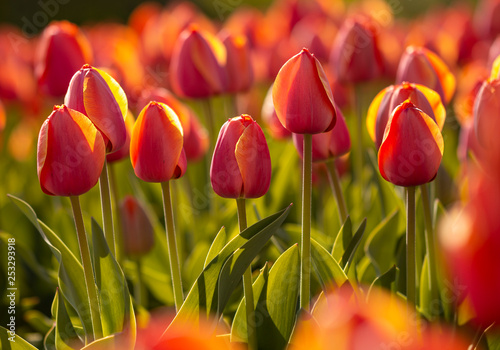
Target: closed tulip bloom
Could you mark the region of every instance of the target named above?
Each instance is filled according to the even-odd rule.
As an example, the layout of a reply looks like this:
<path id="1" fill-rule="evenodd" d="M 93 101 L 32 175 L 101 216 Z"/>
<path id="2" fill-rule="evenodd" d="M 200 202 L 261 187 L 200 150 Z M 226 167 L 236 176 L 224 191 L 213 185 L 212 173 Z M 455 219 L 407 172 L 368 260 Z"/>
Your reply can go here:
<path id="1" fill-rule="evenodd" d="M 206 32 L 204 32 L 192 26 L 182 32 L 179 37 L 173 51 L 170 66 L 170 80 L 173 90 L 178 96 L 190 98 L 205 98 L 222 93 L 226 90 L 227 82 L 227 77 L 225 69 L 226 59 L 226 49 L 219 39 Z"/>
<path id="2" fill-rule="evenodd" d="M 405 101 L 395 109 L 387 125 L 382 143 L 379 150 L 378 157 L 379 170 L 383 178 L 396 185 L 408 187 L 428 183 L 435 178 L 442 158 L 444 146 L 442 135 L 437 124 L 426 114 L 412 103 Z"/>
<path id="3" fill-rule="evenodd" d="M 342 156 L 349 152 L 351 147 L 351 142 L 349 132 L 344 117 L 339 109 L 337 109 L 337 123 L 333 129 L 327 132 L 313 135 L 312 138 L 312 162 L 321 162 Z M 293 134 L 293 138 L 294 144 L 300 156 L 303 156 L 303 134 Z"/>
<path id="4" fill-rule="evenodd" d="M 148 182 L 165 182 L 183 176 L 186 168 L 186 157 L 183 148 L 183 131 L 179 119 L 173 110 L 165 104 L 152 101 L 142 110 L 134 125 L 132 132 L 130 144 L 130 152 L 131 162 L 136 175 L 141 179 Z"/>
<path id="5" fill-rule="evenodd" d="M 65 103 L 68 107 L 76 110 L 86 115 L 102 133 L 106 143 L 106 148 L 109 153 L 118 150 L 125 144 L 127 136 L 126 126 L 124 120 L 127 114 L 128 108 L 128 103 L 127 98 L 123 90 L 120 86 L 110 75 L 103 71 L 88 65 L 84 65 L 80 70 L 76 72 L 72 78 L 67 92 L 65 98 Z"/>
<path id="6" fill-rule="evenodd" d="M 333 45 L 331 60 L 332 66 L 336 68 L 339 81 L 353 83 L 372 80 L 382 75 L 384 65 L 377 41 L 376 33 L 373 24 L 367 19 L 361 17 L 356 19 L 347 19 L 339 30 Z"/>
<path id="7" fill-rule="evenodd" d="M 408 46 L 400 60 L 397 72 L 396 83 L 407 82 L 421 84 L 437 92 L 441 97 L 443 104 L 449 103 L 455 92 L 456 86 L 456 81 L 454 76 L 450 70 L 440 57 L 426 48 L 413 46 Z"/>
<path id="8" fill-rule="evenodd" d="M 227 69 L 228 83 L 226 92 L 233 93 L 243 92 L 250 89 L 254 81 L 254 77 L 249 44 L 246 38 L 242 35 L 226 35 L 222 40 L 227 52 L 226 71 Z"/>
<path id="9" fill-rule="evenodd" d="M 386 126 L 394 109 L 404 101 L 408 100 L 434 120 L 441 131 L 443 127 L 446 115 L 446 112 L 439 95 L 434 91 L 422 85 L 409 83 L 406 82 L 398 85 L 392 85 L 382 90 L 374 99 L 369 107 L 366 122 L 368 131 L 370 136 L 376 145 L 377 149 L 380 147 Z"/>
<path id="10" fill-rule="evenodd" d="M 127 130 L 127 135 L 125 143 L 122 147 L 115 151 L 106 155 L 107 162 L 110 163 L 116 162 L 129 157 L 130 143 L 130 137 L 135 122 L 135 118 L 130 110 L 128 110 L 125 120 L 126 132 Z"/>
<path id="11" fill-rule="evenodd" d="M 123 233 L 123 247 L 126 255 L 134 257 L 138 257 L 148 253 L 153 248 L 154 242 L 154 230 L 143 206 L 137 199 L 129 195 L 124 198 L 120 204 L 120 215 Z"/>
<path id="12" fill-rule="evenodd" d="M 59 97 L 64 95 L 73 74 L 84 64 L 92 61 L 91 47 L 86 38 L 77 26 L 66 21 L 52 23 L 44 29 L 37 48 L 35 66 L 35 74 L 42 92 L 50 96 Z"/>
<path id="13" fill-rule="evenodd" d="M 41 128 L 38 139 L 37 156 L 37 172 L 41 187 L 44 193 L 51 195 L 64 196 L 76 196 L 87 192 L 97 183 L 104 164 L 105 154 L 105 146 L 104 141 L 100 133 L 88 118 L 82 114 L 63 105 L 56 106 L 50 116 L 46 119 Z"/>
<path id="14" fill-rule="evenodd" d="M 302 51 L 288 60 L 279 71 L 273 86 L 273 100 L 276 113 L 282 125 L 291 132 L 302 134 L 313 134 L 325 132 L 331 130 L 335 126 L 336 118 L 336 112 L 332 92 L 324 71 L 319 62 L 307 49 L 303 49 Z"/>
<path id="15" fill-rule="evenodd" d="M 484 81 L 476 97 L 474 105 L 474 127 L 477 140 L 481 146 L 492 151 L 492 155 L 500 149 L 500 142 L 496 132 L 499 130 L 500 124 L 499 112 L 500 110 L 500 79 L 489 79 Z M 495 133 L 491 131 L 495 129 Z"/>
<path id="16" fill-rule="evenodd" d="M 259 125 L 248 115 L 243 115 L 230 119 L 223 125 L 220 131 L 214 151 L 210 172 L 211 183 L 214 190 L 219 196 L 226 198 L 257 198 L 262 196 L 268 191 L 271 177 L 271 161 L 269 151 L 265 137 Z"/>

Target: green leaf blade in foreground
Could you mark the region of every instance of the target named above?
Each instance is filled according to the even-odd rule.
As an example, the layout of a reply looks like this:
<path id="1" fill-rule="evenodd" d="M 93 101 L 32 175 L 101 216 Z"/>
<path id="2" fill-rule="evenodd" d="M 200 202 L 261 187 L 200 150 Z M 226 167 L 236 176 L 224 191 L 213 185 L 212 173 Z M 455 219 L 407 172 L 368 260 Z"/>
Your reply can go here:
<path id="1" fill-rule="evenodd" d="M 342 257 L 350 242 L 352 238 L 352 222 L 349 216 L 348 216 L 345 222 L 341 228 L 335 240 L 332 250 L 332 255 L 336 261 L 341 261 Z"/>
<path id="2" fill-rule="evenodd" d="M 226 243 L 227 239 L 227 234 L 225 228 L 226 227 L 222 227 L 216 236 L 210 247 L 209 251 L 206 257 L 204 265 L 204 268 L 216 257 L 223 248 Z"/>
<path id="3" fill-rule="evenodd" d="M 319 280 L 324 291 L 328 290 L 331 286 L 341 286 L 348 279 L 344 271 L 327 250 L 323 246 L 313 239 L 311 239 L 311 255 L 313 268 Z"/>

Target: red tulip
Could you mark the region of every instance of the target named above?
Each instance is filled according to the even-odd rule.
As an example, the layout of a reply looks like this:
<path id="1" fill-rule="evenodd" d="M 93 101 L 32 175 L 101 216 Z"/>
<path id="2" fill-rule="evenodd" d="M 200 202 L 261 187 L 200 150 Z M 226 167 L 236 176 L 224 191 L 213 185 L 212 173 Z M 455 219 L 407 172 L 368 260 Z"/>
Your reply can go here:
<path id="1" fill-rule="evenodd" d="M 474 107 L 474 127 L 479 144 L 492 152 L 497 152 L 500 148 L 500 144 L 499 139 L 495 132 L 490 132 L 493 130 L 497 131 L 500 126 L 500 119 L 498 114 L 500 110 L 500 79 L 489 79 L 484 81 L 476 96 Z"/>
<path id="2" fill-rule="evenodd" d="M 267 127 L 270 133 L 274 138 L 279 139 L 284 139 L 289 137 L 293 134 L 285 128 L 284 128 L 279 119 L 274 108 L 272 94 L 273 86 L 271 86 L 266 96 L 262 106 L 261 116 Z"/>
<path id="3" fill-rule="evenodd" d="M 455 77 L 440 57 L 429 50 L 422 47 L 410 46 L 406 49 L 399 63 L 396 80 L 397 83 L 407 82 L 421 84 L 430 88 L 438 93 L 441 97 L 443 104 L 449 103 L 455 92 L 456 84 Z"/>
<path id="4" fill-rule="evenodd" d="M 219 94 L 225 91 L 227 84 L 227 79 L 226 72 L 224 67 L 226 63 L 226 50 L 223 44 L 218 39 L 207 32 L 202 31 L 193 26 L 183 31 L 179 37 L 173 52 L 170 67 L 170 79 L 171 85 L 175 93 L 181 97 L 200 98 L 208 97 Z"/>
<path id="5" fill-rule="evenodd" d="M 333 45 L 331 60 L 333 67 L 336 67 L 338 79 L 343 82 L 357 82 L 371 80 L 379 77 L 383 71 L 383 60 L 378 46 L 376 32 L 374 26 L 371 21 L 365 18 L 357 18 L 355 19 L 347 19 L 341 27 Z"/>
<path id="6" fill-rule="evenodd" d="M 53 111 L 43 124 L 39 133 L 37 153 L 37 172 L 41 187 L 44 193 L 51 195 L 66 196 L 76 196 L 87 192 L 97 183 L 103 167 L 105 156 L 105 146 L 103 138 L 96 128 L 87 117 L 77 111 L 68 108 L 63 105 L 54 107 Z"/>
<path id="7" fill-rule="evenodd" d="M 434 120 L 437 124 L 440 130 L 444 127 L 446 112 L 439 95 L 434 91 L 422 85 L 406 83 L 397 85 L 392 85 L 382 90 L 374 99 L 369 107 L 366 122 L 368 131 L 377 148 L 380 148 L 384 135 L 385 128 L 394 109 L 403 102 L 407 100 L 411 102 Z"/>
<path id="8" fill-rule="evenodd" d="M 236 93 L 246 91 L 250 89 L 253 83 L 254 79 L 253 69 L 251 60 L 250 47 L 245 37 L 241 35 L 237 36 L 233 35 L 226 35 L 222 40 L 227 52 L 227 58 L 226 67 L 228 78 L 228 84 L 226 92 L 231 93 Z"/>
<path id="9" fill-rule="evenodd" d="M 378 155 L 379 170 L 383 178 L 396 185 L 408 187 L 424 184 L 433 180 L 437 173 L 442 158 L 444 145 L 438 125 L 426 114 L 409 101 L 405 101 L 394 110 L 385 130 L 384 137 Z"/>
<path id="10" fill-rule="evenodd" d="M 249 115 L 245 114 L 228 120 L 221 128 L 214 151 L 210 172 L 211 183 L 214 190 L 219 196 L 227 198 L 257 198 L 262 196 L 268 191 L 271 177 L 271 160 L 266 140 L 261 128 Z"/>
<path id="11" fill-rule="evenodd" d="M 129 157 L 130 143 L 130 135 L 131 135 L 135 120 L 135 118 L 129 109 L 125 118 L 125 123 L 127 134 L 126 140 L 123 146 L 117 150 L 106 155 L 107 162 L 110 163 L 116 162 Z"/>
<path id="12" fill-rule="evenodd" d="M 339 157 L 349 152 L 351 147 L 351 142 L 348 129 L 344 117 L 339 109 L 337 109 L 337 122 L 334 128 L 328 132 L 312 135 L 312 162 L 322 162 Z M 301 157 L 303 156 L 303 134 L 293 134 L 293 139 L 295 146 Z"/>
<path id="13" fill-rule="evenodd" d="M 334 104 L 332 92 L 325 74 L 319 62 L 307 49 L 303 49 L 302 51 L 288 60 L 280 70 L 276 78 L 273 88 L 273 100 L 277 116 L 284 127 L 291 132 L 302 134 L 313 134 L 320 133 L 331 130 L 335 126 L 336 118 L 336 110 Z"/>
<path id="14" fill-rule="evenodd" d="M 39 43 L 37 48 L 36 59 L 35 74 L 38 80 L 38 84 L 44 94 L 56 97 L 63 96 L 74 73 L 85 63 L 91 63 L 92 58 L 91 47 L 84 35 L 76 25 L 66 21 L 52 23 L 44 29 Z"/>
<path id="15" fill-rule="evenodd" d="M 123 235 L 123 246 L 125 254 L 129 256 L 138 257 L 148 253 L 153 248 L 154 242 L 154 229 L 142 205 L 138 200 L 131 196 L 126 196 L 120 204 L 120 213 Z"/>
<path id="16" fill-rule="evenodd" d="M 84 65 L 81 69 L 74 74 L 70 82 L 68 90 L 65 97 L 65 103 L 68 107 L 76 110 L 86 115 L 102 133 L 106 143 L 107 152 L 112 152 L 118 150 L 125 144 L 127 135 L 126 127 L 124 121 L 127 111 L 128 104 L 126 95 L 121 87 L 110 75 L 103 71 L 88 65 Z"/>
<path id="17" fill-rule="evenodd" d="M 152 101 L 142 110 L 136 121 L 132 132 L 130 144 L 130 154 L 132 165 L 137 176 L 141 179 L 148 182 L 165 182 L 183 176 L 186 168 L 186 157 L 183 148 L 183 132 L 182 127 L 177 116 L 173 110 L 165 104 Z"/>

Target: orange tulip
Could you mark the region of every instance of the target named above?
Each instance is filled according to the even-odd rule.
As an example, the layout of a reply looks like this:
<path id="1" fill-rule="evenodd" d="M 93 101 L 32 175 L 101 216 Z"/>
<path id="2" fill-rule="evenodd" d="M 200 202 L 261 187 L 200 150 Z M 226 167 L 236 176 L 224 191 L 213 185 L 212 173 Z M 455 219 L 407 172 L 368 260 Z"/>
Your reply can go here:
<path id="1" fill-rule="evenodd" d="M 374 99 L 369 107 L 366 122 L 367 128 L 370 136 L 375 143 L 377 148 L 380 148 L 386 126 L 393 111 L 397 106 L 407 100 L 411 101 L 416 107 L 420 109 L 434 120 L 438 124 L 440 131 L 444 127 L 446 112 L 439 95 L 434 91 L 422 85 L 407 83 L 406 82 L 398 85 L 392 85 L 382 90 Z"/>
<path id="2" fill-rule="evenodd" d="M 137 176 L 141 179 L 148 182 L 165 182 L 171 179 L 183 176 L 186 168 L 186 157 L 183 148 L 183 131 L 179 119 L 173 110 L 165 104 L 152 101 L 142 110 L 136 121 L 132 132 L 130 144 L 130 154 L 132 165 Z"/>
<path id="3" fill-rule="evenodd" d="M 320 133 L 331 130 L 335 126 L 336 118 L 336 110 L 334 104 L 332 92 L 325 74 L 319 62 L 307 49 L 303 49 L 302 51 L 288 60 L 280 70 L 276 78 L 273 88 L 273 100 L 277 116 L 284 127 L 291 132 L 303 134 L 313 134 Z"/>
<path id="4" fill-rule="evenodd" d="M 269 151 L 265 137 L 259 125 L 249 115 L 245 114 L 228 120 L 221 128 L 214 151 L 210 172 L 211 183 L 214 190 L 219 196 L 226 198 L 257 198 L 262 196 L 268 191 L 271 177 L 271 161 Z"/>
<path id="5" fill-rule="evenodd" d="M 227 75 L 224 67 L 226 63 L 226 49 L 219 39 L 206 32 L 192 26 L 180 34 L 172 55 L 170 67 L 170 79 L 171 85 L 175 93 L 182 97 L 199 98 L 203 98 L 219 94 L 225 91 L 227 86 Z"/>
<path id="6" fill-rule="evenodd" d="M 383 178 L 396 185 L 408 187 L 424 184 L 433 180 L 437 173 L 442 158 L 444 145 L 439 128 L 435 121 L 409 101 L 405 101 L 394 110 L 385 130 L 384 137 L 378 155 L 379 170 Z"/>
<path id="7" fill-rule="evenodd" d="M 125 254 L 128 256 L 138 257 L 146 254 L 153 248 L 154 242 L 154 229 L 141 203 L 133 197 L 129 195 L 124 198 L 120 204 L 120 213 L 123 235 L 123 246 Z"/>
<path id="8" fill-rule="evenodd" d="M 51 195 L 66 196 L 76 196 L 87 192 L 97 183 L 103 167 L 105 156 L 105 146 L 103 138 L 96 128 L 87 117 L 76 111 L 63 106 L 55 106 L 53 111 L 43 124 L 39 134 L 37 152 L 37 172 L 41 187 L 44 193 Z"/>
<path id="9" fill-rule="evenodd" d="M 227 58 L 226 67 L 228 79 L 228 83 L 226 92 L 231 93 L 236 93 L 246 91 L 250 89 L 253 83 L 254 79 L 253 69 L 251 60 L 250 47 L 245 37 L 241 35 L 237 36 L 233 35 L 226 35 L 221 39 L 227 51 Z"/>
<path id="10" fill-rule="evenodd" d="M 52 23 L 44 29 L 39 43 L 37 48 L 36 59 L 35 74 L 38 80 L 38 84 L 44 94 L 56 97 L 63 96 L 74 73 L 85 63 L 91 63 L 92 59 L 91 47 L 84 35 L 76 25 L 66 21 Z"/>
<path id="11" fill-rule="evenodd" d="M 401 58 L 398 68 L 396 80 L 397 83 L 407 82 L 421 84 L 430 88 L 438 93 L 441 97 L 443 104 L 449 103 L 455 92 L 456 86 L 456 81 L 454 76 L 441 58 L 429 50 L 422 47 L 408 46 Z"/>
<path id="12" fill-rule="evenodd" d="M 118 150 L 125 144 L 127 135 L 126 127 L 124 121 L 127 111 L 128 104 L 126 95 L 121 87 L 110 75 L 103 71 L 88 65 L 84 65 L 71 79 L 68 90 L 65 97 L 65 103 L 68 107 L 76 110 L 86 115 L 96 126 L 103 135 L 106 143 L 106 148 L 109 153 Z"/>

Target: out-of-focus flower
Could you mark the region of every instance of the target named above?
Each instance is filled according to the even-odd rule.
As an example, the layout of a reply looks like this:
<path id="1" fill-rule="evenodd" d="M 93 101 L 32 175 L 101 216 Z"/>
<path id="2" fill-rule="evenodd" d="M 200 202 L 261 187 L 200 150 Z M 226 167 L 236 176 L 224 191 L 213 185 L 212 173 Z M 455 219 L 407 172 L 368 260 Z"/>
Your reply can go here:
<path id="1" fill-rule="evenodd" d="M 219 94 L 225 91 L 227 87 L 227 75 L 225 70 L 226 60 L 226 50 L 223 44 L 214 36 L 192 25 L 189 29 L 184 30 L 179 36 L 173 52 L 169 71 L 170 73 L 170 81 L 173 91 L 178 95 L 182 97 L 199 98 L 204 98 Z"/>
<path id="2" fill-rule="evenodd" d="M 3 104 L 1 100 L 0 101 L 0 134 L 2 133 L 5 127 L 6 123 L 6 112 Z"/>
<path id="3" fill-rule="evenodd" d="M 336 110 L 334 105 L 333 96 L 324 71 L 320 63 L 307 49 L 303 49 L 301 52 L 289 59 L 281 69 L 277 76 L 273 86 L 273 100 L 276 113 L 282 125 L 290 132 L 304 134 L 315 134 L 331 130 L 335 126 L 336 118 Z"/>
<path id="4" fill-rule="evenodd" d="M 490 78 L 493 79 L 500 79 L 500 55 L 494 59 L 492 66 Z"/>
<path id="5" fill-rule="evenodd" d="M 124 197 L 120 204 L 120 214 L 123 236 L 123 243 L 124 253 L 128 256 L 136 258 L 146 254 L 153 248 L 154 242 L 154 230 L 143 206 L 137 199 L 129 195 Z"/>
<path id="6" fill-rule="evenodd" d="M 250 47 L 245 37 L 241 35 L 237 36 L 228 34 L 223 34 L 221 39 L 226 49 L 227 54 L 226 67 L 228 82 L 226 92 L 233 93 L 243 92 L 250 89 L 254 81 L 253 67 L 252 67 Z"/>
<path id="7" fill-rule="evenodd" d="M 11 157 L 19 162 L 23 162 L 29 160 L 33 153 L 33 148 L 36 147 L 36 135 L 39 130 L 39 123 L 35 119 L 25 118 L 15 125 L 8 137 L 7 148 Z"/>
<path id="8" fill-rule="evenodd" d="M 127 133 L 126 140 L 123 146 L 117 150 L 106 155 L 107 162 L 111 163 L 116 162 L 129 157 L 130 143 L 130 137 L 135 121 L 135 117 L 129 109 L 125 118 L 125 124 Z"/>
<path id="9" fill-rule="evenodd" d="M 444 147 L 443 139 L 438 126 L 435 121 L 409 101 L 405 101 L 394 110 L 385 130 L 384 137 L 378 155 L 379 170 L 383 178 L 396 185 L 405 187 L 421 185 L 432 181 L 436 175 L 442 158 Z"/>
<path id="10" fill-rule="evenodd" d="M 221 128 L 214 151 L 210 172 L 211 183 L 214 190 L 219 196 L 226 198 L 257 198 L 262 196 L 268 191 L 271 178 L 271 160 L 266 140 L 261 128 L 249 115 L 242 115 L 228 120 Z"/>
<path id="11" fill-rule="evenodd" d="M 161 12 L 161 7 L 159 3 L 153 2 L 148 1 L 140 4 L 133 10 L 128 20 L 128 24 L 131 29 L 135 31 L 139 35 L 141 35 L 146 25 L 149 20 L 157 15 Z"/>
<path id="12" fill-rule="evenodd" d="M 455 78 L 449 69 L 439 56 L 429 50 L 422 47 L 408 46 L 401 58 L 398 68 L 396 80 L 397 83 L 407 82 L 421 84 L 430 88 L 438 93 L 441 97 L 443 104 L 449 103 L 455 92 L 456 84 Z"/>
<path id="13" fill-rule="evenodd" d="M 179 119 L 173 110 L 165 104 L 152 101 L 142 110 L 137 119 L 132 132 L 130 144 L 130 154 L 132 165 L 137 176 L 141 179 L 148 182 L 164 182 L 181 177 L 184 173 L 186 168 L 186 157 L 183 148 L 183 131 Z"/>
<path id="14" fill-rule="evenodd" d="M 354 83 L 362 81 L 372 80 L 379 77 L 383 71 L 383 62 L 381 54 L 378 47 L 376 32 L 373 24 L 369 18 L 360 17 L 346 19 L 339 31 L 333 45 L 331 60 L 332 65 L 336 67 L 338 79 L 343 82 L 350 82 Z"/>
<path id="15" fill-rule="evenodd" d="M 77 26 L 67 21 L 54 22 L 44 29 L 39 43 L 37 48 L 36 59 L 35 74 L 38 80 L 38 84 L 42 92 L 50 96 L 59 97 L 64 95 L 67 89 L 72 76 L 82 65 L 92 63 L 92 55 L 90 45 L 86 38 Z"/>
<path id="16" fill-rule="evenodd" d="M 374 99 L 369 107 L 366 122 L 367 128 L 370 136 L 375 143 L 377 149 L 380 148 L 386 127 L 391 115 L 396 107 L 405 101 L 408 100 L 434 120 L 441 131 L 443 127 L 446 115 L 446 112 L 439 95 L 434 91 L 422 85 L 407 83 L 406 82 L 398 85 L 392 85 L 382 90 Z"/>
<path id="17" fill-rule="evenodd" d="M 500 111 L 500 79 L 488 79 L 483 83 L 476 96 L 474 107 L 474 128 L 478 142 L 482 146 L 490 152 L 498 152 L 500 149 L 500 140 L 496 133 L 491 132 L 491 130 L 499 130 L 500 126 L 500 118 L 498 118 L 498 111 Z"/>
<path id="18" fill-rule="evenodd" d="M 337 121 L 335 127 L 331 130 L 324 133 L 314 134 L 312 137 L 312 162 L 322 162 L 345 155 L 350 151 L 351 143 L 349 132 L 343 115 L 339 109 L 337 109 Z M 303 134 L 293 134 L 293 142 L 301 158 L 303 154 Z"/>
<path id="19" fill-rule="evenodd" d="M 125 144 L 127 133 L 124 121 L 128 108 L 128 103 L 127 98 L 123 90 L 120 86 L 110 75 L 103 71 L 88 65 L 84 65 L 81 69 L 77 71 L 71 79 L 68 90 L 65 97 L 65 104 L 70 108 L 78 111 L 88 117 L 102 133 L 106 143 L 106 148 L 109 153 L 118 150 Z"/>
<path id="20" fill-rule="evenodd" d="M 475 61 L 463 66 L 457 78 L 457 93 L 454 99 L 454 109 L 457 119 L 461 126 L 469 125 L 473 120 L 473 111 L 475 98 L 484 81 L 488 78 L 489 73 L 484 64 L 485 63 Z"/>
<path id="21" fill-rule="evenodd" d="M 272 136 L 277 139 L 284 139 L 289 137 L 293 134 L 285 128 L 283 126 L 277 116 L 275 110 L 272 95 L 273 85 L 269 89 L 262 106 L 261 116 L 269 131 Z"/>
<path id="22" fill-rule="evenodd" d="M 53 111 L 43 124 L 38 137 L 37 158 L 37 172 L 41 187 L 44 193 L 51 195 L 64 196 L 77 196 L 90 190 L 97 182 L 102 170 L 105 158 L 105 144 L 101 134 L 88 118 L 79 112 L 63 106 L 55 106 Z"/>
<path id="23" fill-rule="evenodd" d="M 475 28 L 480 37 L 484 39 L 494 39 L 500 32 L 500 0 L 480 0 L 476 9 L 474 20 Z"/>

